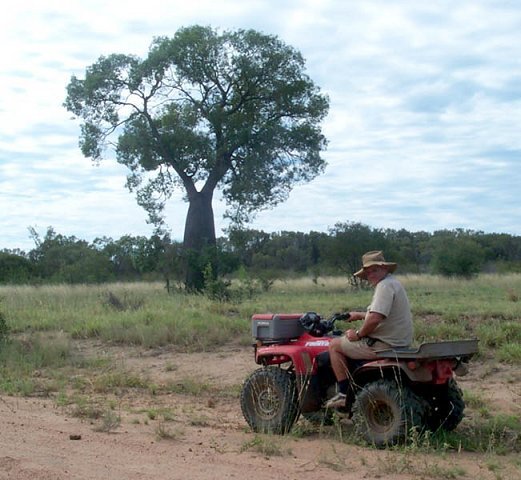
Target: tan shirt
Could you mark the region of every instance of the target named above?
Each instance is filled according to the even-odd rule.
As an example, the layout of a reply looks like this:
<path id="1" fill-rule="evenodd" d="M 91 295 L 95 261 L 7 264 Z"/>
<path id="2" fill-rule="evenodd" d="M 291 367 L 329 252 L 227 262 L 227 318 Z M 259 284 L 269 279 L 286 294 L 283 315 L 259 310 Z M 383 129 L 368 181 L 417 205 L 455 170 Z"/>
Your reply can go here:
<path id="1" fill-rule="evenodd" d="M 412 316 L 409 301 L 405 290 L 400 282 L 395 278 L 389 274 L 377 284 L 374 293 L 371 304 L 368 308 L 368 311 L 376 312 L 381 314 L 385 317 L 370 335 L 370 337 L 380 340 L 394 346 L 409 346 L 413 340 L 413 329 Z"/>

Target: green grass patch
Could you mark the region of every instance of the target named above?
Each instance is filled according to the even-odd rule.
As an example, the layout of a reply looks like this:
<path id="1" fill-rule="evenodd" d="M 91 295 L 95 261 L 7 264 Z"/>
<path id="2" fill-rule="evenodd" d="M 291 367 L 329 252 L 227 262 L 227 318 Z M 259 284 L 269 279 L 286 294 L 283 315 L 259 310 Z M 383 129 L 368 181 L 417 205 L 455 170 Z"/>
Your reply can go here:
<path id="1" fill-rule="evenodd" d="M 177 393 L 195 396 L 200 396 L 201 394 L 209 392 L 213 390 L 212 386 L 207 383 L 196 380 L 192 378 L 182 378 L 184 379 L 177 380 L 173 382 L 168 382 L 165 387 L 165 391 L 169 393 Z"/>
<path id="2" fill-rule="evenodd" d="M 170 408 L 163 407 L 165 408 L 149 408 L 144 410 L 140 410 L 139 414 L 140 413 L 145 413 L 148 420 L 161 420 L 165 422 L 173 421 L 175 417 L 173 410 Z"/>
<path id="3" fill-rule="evenodd" d="M 471 408 L 475 411 L 479 413 L 483 417 L 491 417 L 489 404 L 483 397 L 480 393 L 475 393 L 464 389 L 464 399 L 466 408 Z"/>
<path id="4" fill-rule="evenodd" d="M 501 345 L 497 352 L 497 359 L 500 361 L 513 364 L 521 364 L 521 343 L 506 343 Z"/>
<path id="5" fill-rule="evenodd" d="M 117 413 L 111 409 L 106 409 L 101 415 L 98 424 L 94 427 L 94 431 L 108 433 L 113 431 L 117 429 L 121 424 L 121 416 Z"/>
<path id="6" fill-rule="evenodd" d="M 270 435 L 264 435 L 256 434 L 253 439 L 246 442 L 242 445 L 240 451 L 243 452 L 249 451 L 258 453 L 266 457 L 283 456 L 291 454 L 291 449 L 283 445 L 283 443 L 280 439 Z"/>
<path id="7" fill-rule="evenodd" d="M 178 440 L 183 437 L 185 433 L 184 430 L 178 427 L 173 427 L 168 425 L 164 422 L 160 421 L 156 427 L 155 432 L 157 440 L 168 440 L 173 441 Z"/>
<path id="8" fill-rule="evenodd" d="M 489 453 L 501 455 L 521 452 L 521 419 L 513 415 L 498 415 L 487 418 L 478 417 L 462 423 L 457 430 L 450 432 L 439 431 L 434 434 L 431 440 L 433 445 L 440 449 L 462 450 L 481 453 Z"/>
<path id="9" fill-rule="evenodd" d="M 68 395 L 63 392 L 60 392 L 55 401 L 57 406 L 65 408 L 69 411 L 72 416 L 83 419 L 94 420 L 101 418 L 106 408 L 105 402 L 87 395 L 76 394 Z"/>
<path id="10" fill-rule="evenodd" d="M 0 341 L 0 390 L 8 394 L 29 396 L 37 394 L 44 395 L 58 389 L 61 382 L 58 372 L 60 368 L 81 367 L 85 363 L 75 355 L 67 338 L 61 333 L 45 335 L 36 334 Z"/>
<path id="11" fill-rule="evenodd" d="M 90 386 L 84 376 L 71 374 L 71 369 L 84 368 L 83 362 L 94 362 L 80 358 L 71 346 L 75 340 L 94 339 L 110 345 L 136 345 L 145 348 L 172 346 L 178 351 L 208 351 L 229 343 L 251 344 L 251 316 L 255 313 L 277 312 L 298 313 L 314 310 L 324 316 L 340 311 L 365 309 L 372 297 L 372 288 L 353 288 L 346 278 L 310 277 L 274 282 L 270 289 L 238 303 L 212 301 L 203 296 L 179 293 L 167 294 L 162 283 L 117 283 L 107 285 L 0 286 L 0 392 L 27 395 L 62 389 L 64 384 L 81 391 L 93 388 L 101 393 L 123 388 L 145 388 L 151 391 L 158 389 L 147 380 L 122 372 L 97 370 Z M 521 365 L 521 302 L 512 300 L 521 297 L 521 274 L 483 275 L 467 280 L 424 275 L 401 276 L 411 300 L 416 334 L 415 342 L 476 338 L 480 339 L 480 355 L 497 361 Z M 173 391 L 201 392 L 207 387 L 182 382 L 168 386 Z"/>
<path id="12" fill-rule="evenodd" d="M 92 386 L 95 393 L 113 393 L 122 389 L 141 389 L 154 390 L 155 386 L 147 379 L 123 370 L 114 370 L 100 374 L 92 380 Z"/>

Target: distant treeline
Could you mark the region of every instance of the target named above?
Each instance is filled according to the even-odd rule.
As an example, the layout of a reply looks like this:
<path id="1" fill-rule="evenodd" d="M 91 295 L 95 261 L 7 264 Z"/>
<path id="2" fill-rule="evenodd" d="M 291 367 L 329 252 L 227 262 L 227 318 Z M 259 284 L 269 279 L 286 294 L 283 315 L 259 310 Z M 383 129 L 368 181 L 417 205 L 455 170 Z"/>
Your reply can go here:
<path id="1" fill-rule="evenodd" d="M 212 266 L 221 277 L 245 272 L 253 277 L 276 278 L 305 274 L 314 276 L 343 274 L 350 275 L 360 267 L 361 255 L 368 250 L 383 250 L 387 259 L 399 263 L 399 273 L 430 273 L 446 275 L 469 276 L 482 272 L 521 272 L 521 237 L 502 233 L 487 233 L 462 229 L 437 231 L 433 233 L 386 229 L 376 229 L 360 223 L 347 222 L 337 224 L 326 233 L 313 231 L 308 233 L 285 231 L 271 233 L 250 229 L 231 229 L 225 236 L 218 239 L 217 253 L 212 253 Z M 30 252 L 17 250 L 0 250 L 0 284 L 77 283 L 93 283 L 142 280 L 181 280 L 184 262 L 189 256 L 183 249 L 181 243 L 173 241 L 167 236 L 124 236 L 117 240 L 104 237 L 90 243 L 72 236 L 60 235 L 50 226 L 42 239 L 33 228 L 30 233 L 36 245 Z"/>

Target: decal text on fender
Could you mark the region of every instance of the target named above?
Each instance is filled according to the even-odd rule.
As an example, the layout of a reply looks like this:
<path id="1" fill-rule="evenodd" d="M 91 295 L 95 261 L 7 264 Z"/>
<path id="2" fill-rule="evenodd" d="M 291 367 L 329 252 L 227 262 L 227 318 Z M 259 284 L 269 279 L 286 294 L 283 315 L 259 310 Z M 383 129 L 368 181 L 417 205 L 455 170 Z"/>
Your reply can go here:
<path id="1" fill-rule="evenodd" d="M 320 346 L 327 346 L 329 345 L 329 341 L 325 340 L 318 340 L 314 341 L 310 341 L 305 343 L 306 348 L 307 347 Z"/>

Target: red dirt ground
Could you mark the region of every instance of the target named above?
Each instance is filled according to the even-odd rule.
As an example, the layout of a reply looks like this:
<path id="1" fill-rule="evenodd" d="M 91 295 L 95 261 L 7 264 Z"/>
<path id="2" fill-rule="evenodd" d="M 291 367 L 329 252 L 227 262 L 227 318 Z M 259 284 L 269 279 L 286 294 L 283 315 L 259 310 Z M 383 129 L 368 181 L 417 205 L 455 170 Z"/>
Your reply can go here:
<path id="1" fill-rule="evenodd" d="M 514 455 L 500 456 L 452 451 L 430 454 L 404 449 L 379 451 L 342 442 L 335 428 L 313 429 L 302 419 L 296 426 L 301 433 L 284 437 L 258 436 L 249 431 L 241 413 L 237 393 L 242 380 L 256 367 L 250 348 L 231 346 L 209 353 L 176 353 L 169 349 L 147 351 L 131 348 L 108 348 L 101 345 L 83 343 L 78 346 L 86 355 L 111 356 L 121 368 L 152 379 L 156 383 L 205 384 L 211 387 L 200 392 L 191 391 L 153 395 L 149 391 L 121 390 L 120 395 L 109 399 L 121 419 L 120 425 L 108 432 L 100 430 L 100 420 L 74 416 L 72 406 L 59 406 L 57 399 L 0 396 L 0 479 L 32 480 L 99 479 L 144 480 L 182 480 L 239 479 L 253 477 L 257 480 L 280 478 L 291 480 L 336 480 L 375 479 L 398 480 L 444 478 L 521 480 L 521 467 Z M 520 369 L 502 367 L 496 371 L 488 363 L 471 363 L 471 373 L 459 381 L 462 388 L 475 392 L 497 411 L 520 415 L 521 377 Z M 168 418 L 161 415 L 161 409 L 170 412 Z"/>

